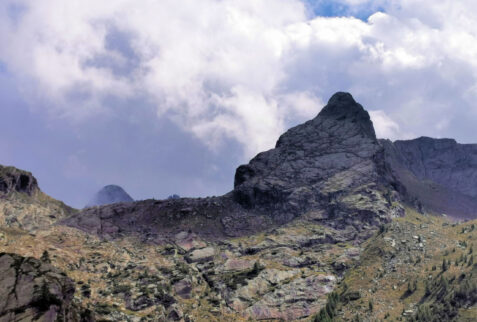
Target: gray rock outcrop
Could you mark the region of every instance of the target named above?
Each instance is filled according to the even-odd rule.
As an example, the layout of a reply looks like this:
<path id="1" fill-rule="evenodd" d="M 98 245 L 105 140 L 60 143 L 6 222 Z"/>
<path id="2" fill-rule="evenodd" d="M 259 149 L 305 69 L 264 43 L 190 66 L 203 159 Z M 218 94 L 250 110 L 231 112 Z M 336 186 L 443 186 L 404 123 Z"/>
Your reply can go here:
<path id="1" fill-rule="evenodd" d="M 25 171 L 12 167 L 6 167 L 0 165 L 0 193 L 5 195 L 14 192 L 26 193 L 30 195 L 35 191 L 38 190 L 38 184 L 36 178 L 29 172 Z"/>
<path id="2" fill-rule="evenodd" d="M 45 262 L 32 258 L 27 258 L 14 254 L 0 253 L 0 321 L 80 321 L 80 311 L 72 302 L 75 289 L 74 282 L 49 264 Z M 84 321 L 91 321 L 90 317 L 83 316 Z"/>

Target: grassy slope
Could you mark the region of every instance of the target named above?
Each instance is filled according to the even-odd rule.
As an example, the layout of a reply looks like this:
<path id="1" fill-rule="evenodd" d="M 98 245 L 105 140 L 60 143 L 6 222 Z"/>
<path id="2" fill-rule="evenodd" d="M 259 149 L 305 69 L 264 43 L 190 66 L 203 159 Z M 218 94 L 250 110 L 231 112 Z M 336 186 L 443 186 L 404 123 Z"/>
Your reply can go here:
<path id="1" fill-rule="evenodd" d="M 33 231 L 48 228 L 58 220 L 65 218 L 79 211 L 66 205 L 62 202 L 54 199 L 44 193 L 40 190 L 35 190 L 30 196 L 24 193 L 14 192 L 2 196 L 0 200 L 0 226 L 7 227 L 21 228 L 27 231 Z"/>
<path id="2" fill-rule="evenodd" d="M 417 319 L 421 321 L 455 320 L 462 321 L 475 321 L 477 310 L 475 301 L 477 297 L 477 260 L 473 260 L 474 248 L 477 244 L 477 220 L 456 225 L 443 217 L 427 216 L 419 214 L 411 209 L 407 209 L 405 217 L 397 219 L 382 229 L 380 233 L 366 242 L 364 252 L 360 264 L 348 272 L 336 291 L 340 298 L 337 302 L 333 320 L 340 321 L 358 320 L 371 321 L 381 320 L 398 321 Z M 353 300 L 346 299 L 350 293 L 360 298 Z M 442 269 L 444 260 L 446 269 Z"/>

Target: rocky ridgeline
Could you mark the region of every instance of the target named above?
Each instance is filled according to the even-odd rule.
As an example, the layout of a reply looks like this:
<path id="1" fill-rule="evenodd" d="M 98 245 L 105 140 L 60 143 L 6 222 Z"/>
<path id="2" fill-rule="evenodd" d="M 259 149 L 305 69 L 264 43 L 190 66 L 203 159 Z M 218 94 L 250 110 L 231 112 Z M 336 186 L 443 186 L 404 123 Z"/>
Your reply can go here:
<path id="1" fill-rule="evenodd" d="M 370 234 L 369 228 L 376 227 L 403 213 L 393 202 L 398 196 L 393 189 L 392 178 L 383 175 L 385 168 L 383 148 L 376 138 L 373 126 L 368 113 L 347 93 L 336 93 L 315 119 L 291 129 L 280 137 L 274 149 L 259 154 L 246 165 L 239 166 L 236 173 L 234 191 L 220 197 L 197 199 L 182 199 L 161 201 L 149 200 L 127 204 L 120 204 L 91 208 L 65 220 L 63 224 L 113 239 L 122 235 L 137 234 L 157 241 L 182 231 L 190 231 L 210 239 L 216 239 L 228 236 L 241 236 L 282 225 L 306 213 L 320 211 L 320 216 L 313 219 L 336 228 L 355 227 L 349 238 L 356 238 L 362 233 L 366 236 Z"/>
<path id="2" fill-rule="evenodd" d="M 445 214 L 459 219 L 464 218 L 468 219 L 476 218 L 477 197 L 477 144 L 458 144 L 454 139 L 435 139 L 422 137 L 414 140 L 391 142 L 385 139 L 380 142 L 385 149 L 385 157 L 390 171 L 399 183 L 401 195 L 411 204 L 423 212 L 432 212 L 438 214 Z"/>

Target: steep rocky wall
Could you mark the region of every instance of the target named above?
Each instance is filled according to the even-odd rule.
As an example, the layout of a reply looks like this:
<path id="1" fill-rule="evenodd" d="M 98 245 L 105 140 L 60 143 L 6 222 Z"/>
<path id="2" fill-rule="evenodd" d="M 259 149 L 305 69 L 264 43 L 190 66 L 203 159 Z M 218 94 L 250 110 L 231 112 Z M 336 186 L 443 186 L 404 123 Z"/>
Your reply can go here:
<path id="1" fill-rule="evenodd" d="M 251 160 L 249 164 L 240 166 L 236 171 L 234 193 L 235 200 L 246 208 L 256 208 L 274 212 L 276 217 L 284 216 L 285 222 L 309 209 L 320 207 L 326 199 L 328 190 L 344 190 L 367 184 L 376 183 L 378 179 L 378 172 L 374 157 L 380 150 L 369 115 L 348 93 L 337 93 L 330 100 L 328 104 L 316 118 L 289 130 L 279 138 L 275 149 L 261 153 Z M 343 175 L 340 186 L 332 187 L 336 177 Z"/>

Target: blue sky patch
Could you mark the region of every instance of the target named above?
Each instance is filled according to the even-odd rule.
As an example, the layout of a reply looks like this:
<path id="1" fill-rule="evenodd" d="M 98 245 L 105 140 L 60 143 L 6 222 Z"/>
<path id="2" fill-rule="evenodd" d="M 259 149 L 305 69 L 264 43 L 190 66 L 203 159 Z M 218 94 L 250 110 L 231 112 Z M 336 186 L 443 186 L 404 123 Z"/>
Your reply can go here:
<path id="1" fill-rule="evenodd" d="M 329 17 L 334 17 L 351 16 L 359 19 L 365 21 L 373 14 L 379 11 L 384 12 L 385 11 L 383 7 L 372 3 L 372 1 L 355 6 L 351 6 L 342 1 L 330 0 L 303 0 L 306 4 L 316 16 Z"/>
<path id="2" fill-rule="evenodd" d="M 0 59 L 0 74 L 7 74 L 8 70 L 7 69 L 7 65 L 3 62 Z"/>

